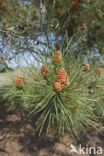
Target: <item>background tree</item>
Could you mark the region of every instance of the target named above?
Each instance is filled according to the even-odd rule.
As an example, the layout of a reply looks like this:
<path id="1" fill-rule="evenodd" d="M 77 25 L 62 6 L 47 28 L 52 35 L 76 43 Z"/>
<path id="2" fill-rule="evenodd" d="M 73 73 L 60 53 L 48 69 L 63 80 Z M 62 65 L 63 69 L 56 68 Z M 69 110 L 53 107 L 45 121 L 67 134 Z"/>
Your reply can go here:
<path id="1" fill-rule="evenodd" d="M 41 33 L 45 32 L 46 36 L 49 32 L 53 31 L 56 37 L 60 35 L 65 36 L 65 34 L 67 34 L 69 38 L 76 34 L 78 38 L 87 30 L 89 34 L 88 41 L 89 42 L 97 43 L 100 49 L 104 48 L 103 47 L 104 33 L 104 9 L 103 11 L 104 6 L 104 2 L 102 0 L 99 4 L 99 0 L 65 0 L 67 1 L 61 0 L 35 0 L 37 1 L 31 0 L 3 0 L 5 1 L 0 0 L 0 15 L 1 13 L 0 20 L 1 20 L 0 25 L 0 30 L 1 34 L 7 45 L 7 41 L 12 42 L 8 44 L 14 46 L 9 49 L 11 49 L 18 46 L 20 48 L 14 48 L 17 55 L 18 52 L 19 54 L 19 49 L 23 49 L 24 51 L 24 44 L 18 44 L 21 40 L 26 43 L 25 46 L 27 45 L 27 49 L 30 50 L 34 50 L 34 48 L 29 48 L 29 43 L 27 43 L 27 40 L 31 39 L 36 42 L 38 36 Z M 18 49 L 18 51 L 16 51 L 16 49 Z"/>

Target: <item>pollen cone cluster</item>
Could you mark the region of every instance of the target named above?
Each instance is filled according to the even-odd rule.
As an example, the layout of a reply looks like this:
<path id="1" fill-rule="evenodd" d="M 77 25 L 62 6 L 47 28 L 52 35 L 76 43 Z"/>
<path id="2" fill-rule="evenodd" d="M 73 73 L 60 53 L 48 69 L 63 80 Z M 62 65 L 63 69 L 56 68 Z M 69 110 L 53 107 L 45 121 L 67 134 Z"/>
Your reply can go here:
<path id="1" fill-rule="evenodd" d="M 60 91 L 67 85 L 68 85 L 68 77 L 67 73 L 64 68 L 61 68 L 57 73 L 56 77 L 56 81 L 54 85 L 54 87 L 55 91 L 59 92 Z"/>

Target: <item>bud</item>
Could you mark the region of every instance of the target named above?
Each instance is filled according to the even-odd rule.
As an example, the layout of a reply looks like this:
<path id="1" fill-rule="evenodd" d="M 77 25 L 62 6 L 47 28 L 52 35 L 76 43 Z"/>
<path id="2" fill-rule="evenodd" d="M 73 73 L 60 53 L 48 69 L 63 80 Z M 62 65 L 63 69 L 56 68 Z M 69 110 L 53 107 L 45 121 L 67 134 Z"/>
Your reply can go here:
<path id="1" fill-rule="evenodd" d="M 99 76 L 103 74 L 104 74 L 104 68 L 102 67 L 97 67 L 95 70 L 96 75 L 100 75 Z"/>
<path id="2" fill-rule="evenodd" d="M 25 82 L 23 77 L 16 77 L 16 86 L 19 88 L 23 88 Z"/>
<path id="3" fill-rule="evenodd" d="M 62 8 L 58 7 L 56 10 L 56 13 L 58 17 L 60 17 L 64 14 Z"/>
<path id="4" fill-rule="evenodd" d="M 62 61 L 62 54 L 58 49 L 55 53 L 54 51 L 53 58 L 54 63 L 60 64 Z"/>
<path id="5" fill-rule="evenodd" d="M 83 30 L 87 29 L 87 27 L 86 23 L 82 23 L 84 24 L 80 24 L 80 29 Z"/>
<path id="6" fill-rule="evenodd" d="M 40 71 L 42 75 L 43 76 L 47 76 L 49 73 L 49 67 L 48 69 L 47 65 L 43 65 L 40 70 Z"/>
<path id="7" fill-rule="evenodd" d="M 83 67 L 83 71 L 88 71 L 90 69 L 90 65 L 88 64 L 84 64 Z"/>
<path id="8" fill-rule="evenodd" d="M 104 52 L 104 47 L 100 50 L 103 52 Z"/>
<path id="9" fill-rule="evenodd" d="M 79 7 L 79 5 L 78 0 L 72 0 L 71 4 L 71 8 L 73 12 L 74 12 L 78 11 Z"/>

